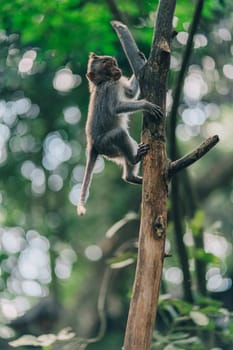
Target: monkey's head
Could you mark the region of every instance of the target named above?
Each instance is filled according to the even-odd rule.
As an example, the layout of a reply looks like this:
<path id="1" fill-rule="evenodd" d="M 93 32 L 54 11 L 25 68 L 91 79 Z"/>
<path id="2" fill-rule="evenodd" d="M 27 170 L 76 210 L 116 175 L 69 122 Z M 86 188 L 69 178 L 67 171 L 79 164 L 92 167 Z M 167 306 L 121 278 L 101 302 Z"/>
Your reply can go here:
<path id="1" fill-rule="evenodd" d="M 89 57 L 87 74 L 86 75 L 89 81 L 96 85 L 98 85 L 103 82 L 112 80 L 115 81 L 119 80 L 121 77 L 122 73 L 115 58 L 111 56 L 100 56 L 93 53 L 90 53 Z"/>

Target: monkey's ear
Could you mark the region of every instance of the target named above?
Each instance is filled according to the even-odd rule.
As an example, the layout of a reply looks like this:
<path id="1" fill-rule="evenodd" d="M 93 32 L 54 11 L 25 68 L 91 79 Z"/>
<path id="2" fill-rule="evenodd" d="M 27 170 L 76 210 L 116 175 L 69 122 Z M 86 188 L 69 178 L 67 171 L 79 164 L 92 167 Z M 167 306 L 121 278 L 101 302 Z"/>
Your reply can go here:
<path id="1" fill-rule="evenodd" d="M 95 78 L 95 73 L 93 72 L 88 72 L 86 75 L 87 79 L 93 82 Z"/>
<path id="2" fill-rule="evenodd" d="M 94 53 L 94 52 L 90 52 L 89 57 L 90 58 L 95 59 L 99 57 Z"/>

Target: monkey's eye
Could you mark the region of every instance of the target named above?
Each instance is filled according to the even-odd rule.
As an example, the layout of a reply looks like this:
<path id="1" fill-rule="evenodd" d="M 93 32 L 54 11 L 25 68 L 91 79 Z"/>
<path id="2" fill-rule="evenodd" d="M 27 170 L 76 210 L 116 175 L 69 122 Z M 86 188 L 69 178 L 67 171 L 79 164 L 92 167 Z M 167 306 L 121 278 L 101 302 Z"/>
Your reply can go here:
<path id="1" fill-rule="evenodd" d="M 109 59 L 103 59 L 102 62 L 104 64 L 108 63 L 109 61 Z"/>
<path id="2" fill-rule="evenodd" d="M 108 59 L 109 60 L 105 60 L 103 63 L 103 66 L 107 69 L 112 69 L 110 68 L 114 66 L 113 61 Z"/>

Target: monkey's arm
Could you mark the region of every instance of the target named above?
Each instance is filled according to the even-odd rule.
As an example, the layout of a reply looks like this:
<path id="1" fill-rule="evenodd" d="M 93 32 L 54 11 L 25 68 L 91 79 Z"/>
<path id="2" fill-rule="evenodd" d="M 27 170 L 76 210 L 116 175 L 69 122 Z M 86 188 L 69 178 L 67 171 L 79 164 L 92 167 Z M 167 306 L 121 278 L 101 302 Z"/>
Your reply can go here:
<path id="1" fill-rule="evenodd" d="M 111 24 L 116 32 L 122 45 L 122 46 L 127 57 L 133 72 L 134 72 L 135 76 L 138 76 L 141 70 L 145 65 L 146 61 L 146 59 L 143 53 L 139 50 L 135 41 L 128 29 L 127 26 L 122 23 L 118 21 L 111 21 Z"/>
<path id="2" fill-rule="evenodd" d="M 128 113 L 132 113 L 138 111 L 146 111 L 151 114 L 155 116 L 156 118 L 160 118 L 164 115 L 163 114 L 159 106 L 155 105 L 152 103 L 146 100 L 142 99 L 143 100 L 119 102 L 117 106 L 116 105 L 116 110 L 115 110 L 117 114 Z"/>
<path id="3" fill-rule="evenodd" d="M 130 98 L 134 98 L 137 94 L 139 91 L 139 85 L 138 81 L 135 76 L 134 73 L 129 80 L 128 80 L 126 85 L 125 88 L 125 92 L 126 96 Z"/>

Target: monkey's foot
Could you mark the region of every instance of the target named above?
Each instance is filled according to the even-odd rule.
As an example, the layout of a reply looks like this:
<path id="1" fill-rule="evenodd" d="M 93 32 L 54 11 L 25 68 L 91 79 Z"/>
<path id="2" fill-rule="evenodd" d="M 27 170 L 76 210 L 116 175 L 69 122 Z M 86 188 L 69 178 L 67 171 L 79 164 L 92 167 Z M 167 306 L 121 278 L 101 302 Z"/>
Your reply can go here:
<path id="1" fill-rule="evenodd" d="M 142 177 L 134 175 L 130 174 L 132 175 L 127 175 L 124 180 L 129 183 L 133 184 L 137 184 L 141 185 L 142 183 Z"/>
<path id="2" fill-rule="evenodd" d="M 137 154 L 135 158 L 135 164 L 139 162 L 147 153 L 150 148 L 150 145 L 148 144 L 141 143 L 138 145 L 138 149 Z"/>

